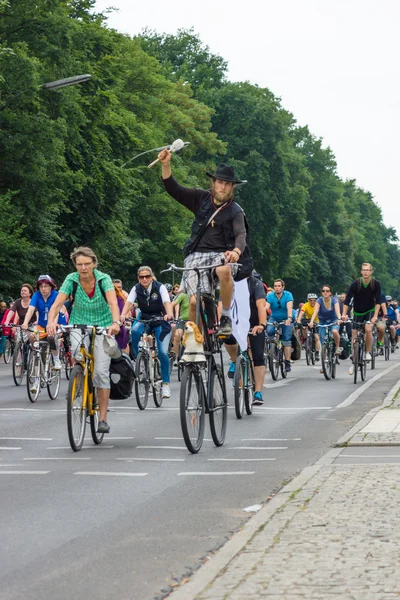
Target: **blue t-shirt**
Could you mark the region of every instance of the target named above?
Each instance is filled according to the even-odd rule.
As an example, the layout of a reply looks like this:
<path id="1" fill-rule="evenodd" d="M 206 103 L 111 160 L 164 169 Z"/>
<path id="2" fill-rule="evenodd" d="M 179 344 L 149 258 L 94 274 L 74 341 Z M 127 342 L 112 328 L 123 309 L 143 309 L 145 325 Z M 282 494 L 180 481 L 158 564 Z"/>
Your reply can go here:
<path id="1" fill-rule="evenodd" d="M 337 317 L 334 306 L 339 302 L 337 298 L 333 297 L 330 298 L 331 302 L 331 308 L 327 309 L 324 303 L 324 299 L 321 297 L 316 300 L 320 307 L 318 314 L 319 321 L 322 325 L 328 321 L 332 321 L 337 320 Z"/>
<path id="2" fill-rule="evenodd" d="M 273 320 L 279 321 L 286 320 L 288 317 L 287 303 L 294 300 L 292 295 L 289 291 L 284 290 L 281 298 L 277 298 L 275 292 L 269 292 L 267 295 L 267 301 L 270 305 L 271 311 L 271 316 Z"/>
<path id="3" fill-rule="evenodd" d="M 42 327 L 47 327 L 48 315 L 50 309 L 58 295 L 58 293 L 56 290 L 52 290 L 49 296 L 46 301 L 44 299 L 40 291 L 35 292 L 32 297 L 30 302 L 30 306 L 33 306 L 38 312 L 38 324 Z M 60 311 L 58 320 L 58 324 L 62 325 L 66 325 L 66 318 Z"/>

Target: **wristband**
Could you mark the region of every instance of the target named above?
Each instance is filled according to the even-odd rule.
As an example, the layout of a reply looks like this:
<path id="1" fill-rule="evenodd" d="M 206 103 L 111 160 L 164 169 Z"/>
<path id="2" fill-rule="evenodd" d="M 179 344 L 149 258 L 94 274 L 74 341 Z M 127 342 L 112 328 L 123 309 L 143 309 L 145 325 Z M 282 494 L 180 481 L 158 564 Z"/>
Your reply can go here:
<path id="1" fill-rule="evenodd" d="M 113 321 L 112 324 L 118 324 L 121 328 L 122 324 L 121 321 Z"/>
<path id="2" fill-rule="evenodd" d="M 259 324 L 259 326 L 263 327 L 263 331 L 264 330 L 266 329 L 266 325 L 264 324 Z"/>
<path id="3" fill-rule="evenodd" d="M 233 249 L 232 252 L 236 253 L 239 258 L 240 258 L 240 254 L 237 250 Z"/>

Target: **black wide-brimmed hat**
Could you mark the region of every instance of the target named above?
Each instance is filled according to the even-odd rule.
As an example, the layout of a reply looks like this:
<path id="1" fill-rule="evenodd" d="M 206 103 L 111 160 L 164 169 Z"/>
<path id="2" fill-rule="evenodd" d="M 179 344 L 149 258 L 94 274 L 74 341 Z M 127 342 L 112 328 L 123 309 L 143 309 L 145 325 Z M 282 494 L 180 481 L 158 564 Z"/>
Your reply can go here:
<path id="1" fill-rule="evenodd" d="M 239 185 L 247 183 L 247 180 L 236 180 L 235 175 L 234 168 L 223 163 L 221 163 L 217 168 L 215 174 L 212 174 L 208 172 L 206 174 L 208 177 L 234 183 L 234 184 Z"/>

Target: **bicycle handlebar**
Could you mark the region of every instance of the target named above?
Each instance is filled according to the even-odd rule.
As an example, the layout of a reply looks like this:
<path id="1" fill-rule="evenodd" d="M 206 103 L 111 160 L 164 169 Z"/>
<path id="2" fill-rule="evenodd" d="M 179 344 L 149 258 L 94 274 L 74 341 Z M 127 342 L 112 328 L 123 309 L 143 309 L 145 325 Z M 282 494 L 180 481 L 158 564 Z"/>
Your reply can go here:
<path id="1" fill-rule="evenodd" d="M 211 265 L 203 266 L 195 267 L 197 266 L 187 267 L 178 267 L 172 263 L 167 263 L 169 268 L 162 270 L 161 273 L 176 271 L 182 272 L 187 271 L 198 271 L 211 270 L 217 267 L 222 266 L 242 266 L 242 263 L 225 263 L 224 261 L 220 261 L 222 262 Z"/>

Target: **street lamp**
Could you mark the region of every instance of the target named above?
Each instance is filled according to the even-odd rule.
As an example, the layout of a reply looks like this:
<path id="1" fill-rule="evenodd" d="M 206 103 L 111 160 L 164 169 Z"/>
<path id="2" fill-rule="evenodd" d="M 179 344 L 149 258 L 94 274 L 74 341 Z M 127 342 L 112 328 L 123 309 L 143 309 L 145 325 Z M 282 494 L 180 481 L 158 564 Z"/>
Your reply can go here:
<path id="1" fill-rule="evenodd" d="M 53 90 L 61 89 L 61 88 L 86 82 L 91 78 L 91 74 L 85 74 L 83 75 L 74 76 L 42 84 L 38 86 L 38 89 Z M 28 88 L 11 97 L 6 103 L 0 106 L 0 110 L 2 110 L 8 106 L 11 101 L 20 96 L 24 94 L 32 88 Z"/>

